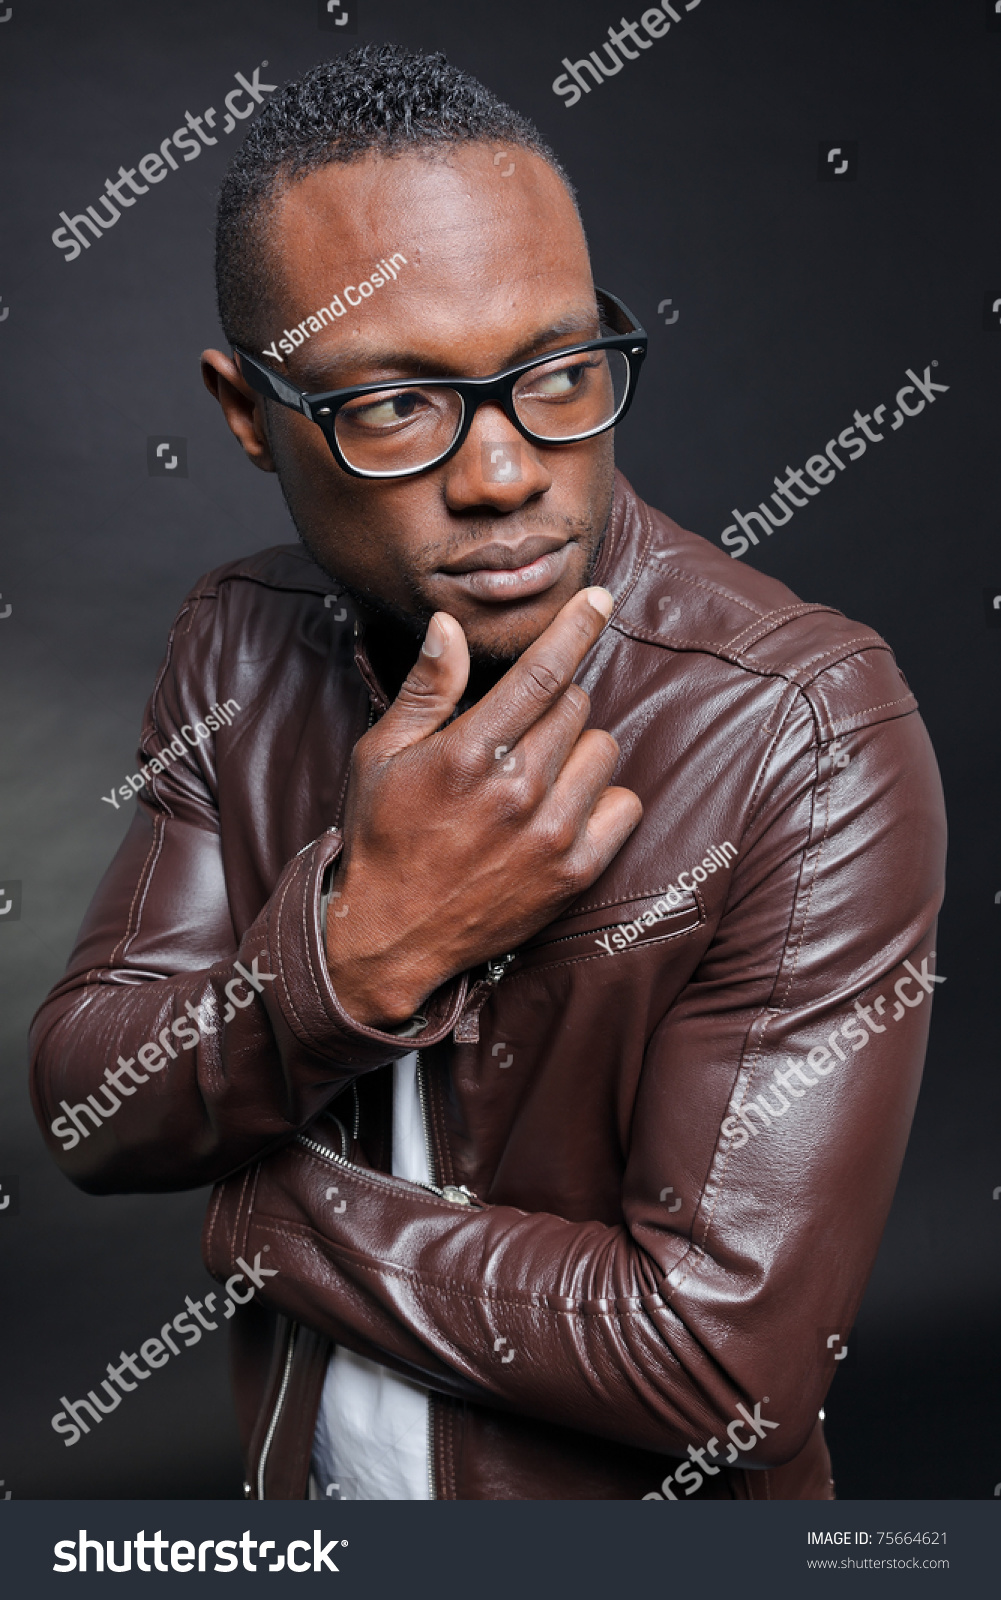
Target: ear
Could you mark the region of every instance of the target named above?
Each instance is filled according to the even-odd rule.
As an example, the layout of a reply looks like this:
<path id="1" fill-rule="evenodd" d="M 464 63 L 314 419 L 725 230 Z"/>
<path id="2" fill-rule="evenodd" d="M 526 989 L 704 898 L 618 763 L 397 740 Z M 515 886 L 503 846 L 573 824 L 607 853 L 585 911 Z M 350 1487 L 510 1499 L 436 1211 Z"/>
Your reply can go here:
<path id="1" fill-rule="evenodd" d="M 220 405 L 231 430 L 254 465 L 264 471 L 275 472 L 275 467 L 267 434 L 263 399 L 245 381 L 235 361 L 221 351 L 210 349 L 203 352 L 201 358 L 201 373 L 206 387 Z"/>

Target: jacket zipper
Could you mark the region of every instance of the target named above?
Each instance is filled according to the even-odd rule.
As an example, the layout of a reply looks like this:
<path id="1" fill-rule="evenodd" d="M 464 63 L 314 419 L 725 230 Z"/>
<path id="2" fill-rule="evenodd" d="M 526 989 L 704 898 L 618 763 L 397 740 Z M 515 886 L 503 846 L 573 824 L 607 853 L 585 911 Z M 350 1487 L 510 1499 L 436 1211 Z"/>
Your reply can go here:
<path id="1" fill-rule="evenodd" d="M 265 1474 L 268 1457 L 288 1389 L 298 1326 L 292 1322 L 289 1332 L 283 1374 L 278 1394 L 258 1463 L 257 1477 L 258 1499 L 262 1501 L 265 1497 L 264 1490 Z"/>
<path id="2" fill-rule="evenodd" d="M 421 1056 L 418 1051 L 416 1076 L 429 1175 L 434 1177 L 436 1170 L 431 1142 L 425 1073 Z M 469 1205 L 475 1203 L 476 1198 L 467 1186 L 439 1185 L 430 1181 L 419 1186 L 452 1204 Z M 428 1499 L 437 1500 L 434 1460 L 435 1441 L 434 1430 L 433 1396 L 428 1390 L 427 1403 Z M 322 1160 L 330 1164 L 353 1170 L 363 1170 L 343 1156 L 300 1133 L 295 1140 Z M 406 1182 L 375 1170 L 365 1168 L 367 1178 L 395 1188 Z"/>
<path id="3" fill-rule="evenodd" d="M 367 1179 L 395 1188 L 401 1187 L 410 1188 L 414 1186 L 409 1180 L 398 1179 L 374 1169 L 361 1167 L 323 1145 L 301 1134 L 294 1140 L 319 1158 L 331 1164 L 357 1172 L 363 1172 Z M 424 1183 L 417 1185 L 449 1203 L 463 1205 L 477 1204 L 476 1197 L 468 1187 L 451 1185 L 439 1186 L 433 1183 Z"/>
<path id="4" fill-rule="evenodd" d="M 427 1101 L 426 1076 L 420 1051 L 416 1055 L 416 1080 L 424 1137 L 429 1180 L 433 1181 L 436 1175 L 436 1169 L 430 1133 L 430 1125 Z M 431 1502 L 436 1500 L 434 1403 L 432 1393 L 428 1388 L 426 1401 L 427 1435 L 426 1443 L 427 1453 L 428 1497 Z"/>

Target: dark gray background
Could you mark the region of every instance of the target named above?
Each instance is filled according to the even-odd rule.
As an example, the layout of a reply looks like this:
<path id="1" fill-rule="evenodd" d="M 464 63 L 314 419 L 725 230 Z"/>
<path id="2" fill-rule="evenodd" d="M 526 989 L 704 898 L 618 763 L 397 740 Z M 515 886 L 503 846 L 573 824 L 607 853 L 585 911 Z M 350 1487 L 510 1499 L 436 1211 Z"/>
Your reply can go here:
<path id="1" fill-rule="evenodd" d="M 2 1001 L 0 1172 L 20 1177 L 20 1210 L 1 1212 L 0 1497 L 230 1497 L 241 1490 L 221 1330 L 171 1362 L 70 1451 L 48 1426 L 51 1415 L 210 1285 L 198 1252 L 205 1193 L 92 1199 L 75 1192 L 47 1158 L 27 1102 L 25 1033 L 31 1015 L 61 971 L 89 899 L 129 820 L 100 799 L 132 770 L 139 722 L 175 608 L 200 572 L 245 552 L 294 537 L 274 480 L 251 471 L 198 380 L 197 352 L 219 341 L 211 274 L 214 192 L 239 130 L 142 197 L 107 235 L 71 264 L 49 240 L 59 215 L 95 204 L 104 182 L 232 88 L 236 70 L 278 84 L 357 39 L 388 39 L 445 52 L 538 122 L 578 183 L 598 281 L 621 296 L 651 332 L 640 398 L 618 437 L 619 462 L 642 495 L 711 540 L 843 427 L 881 402 L 930 362 L 950 391 L 860 459 L 748 558 L 808 599 L 832 603 L 884 632 L 918 696 L 942 766 L 951 820 L 950 888 L 938 942 L 939 989 L 924 1087 L 898 1196 L 853 1343 L 826 1405 L 839 1492 L 845 1497 L 991 1497 L 1001 1474 L 997 1369 L 998 1093 L 991 1004 L 997 961 L 998 630 L 987 629 L 982 591 L 999 591 L 997 389 L 1001 334 L 983 328 L 984 293 L 1001 289 L 1001 35 L 982 0 L 705 0 L 651 49 L 571 109 L 550 90 L 562 60 L 599 48 L 620 8 L 606 4 L 470 6 L 468 0 L 363 0 L 351 40 L 318 29 L 316 0 L 194 0 L 153 8 L 101 0 L 16 0 L 0 34 L 4 119 L 0 282 L 5 529 L 0 570 L 4 799 L 0 870 L 24 885 L 19 918 L 0 922 Z M 818 141 L 858 141 L 858 181 L 818 182 Z M 148 476 L 147 437 L 187 439 L 187 478 Z M 680 317 L 669 327 L 656 308 L 669 296 Z"/>

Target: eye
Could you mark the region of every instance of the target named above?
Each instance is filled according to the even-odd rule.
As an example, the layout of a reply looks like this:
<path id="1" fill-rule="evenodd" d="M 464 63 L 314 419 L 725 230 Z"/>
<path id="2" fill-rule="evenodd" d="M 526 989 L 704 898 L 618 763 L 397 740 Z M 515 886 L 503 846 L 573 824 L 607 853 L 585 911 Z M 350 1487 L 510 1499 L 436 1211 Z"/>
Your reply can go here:
<path id="1" fill-rule="evenodd" d="M 413 389 L 391 391 L 364 397 L 342 408 L 338 417 L 338 423 L 368 431 L 375 431 L 395 427 L 413 420 L 428 406 L 428 399 L 422 391 Z"/>
<path id="2" fill-rule="evenodd" d="M 589 374 L 603 365 L 602 358 L 577 358 L 559 366 L 536 369 L 527 374 L 518 392 L 519 398 L 524 399 L 560 400 L 575 397 L 589 384 Z"/>

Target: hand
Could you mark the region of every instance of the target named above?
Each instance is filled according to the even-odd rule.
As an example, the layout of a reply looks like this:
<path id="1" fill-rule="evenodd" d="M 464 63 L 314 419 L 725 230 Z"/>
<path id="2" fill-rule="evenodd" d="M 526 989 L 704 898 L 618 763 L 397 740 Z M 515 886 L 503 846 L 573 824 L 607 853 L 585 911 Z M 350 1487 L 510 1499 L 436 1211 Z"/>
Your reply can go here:
<path id="1" fill-rule="evenodd" d="M 583 731 L 590 709 L 589 697 L 571 678 L 607 623 L 614 602 L 607 590 L 594 587 L 576 594 L 490 692 L 447 727 L 443 727 L 465 689 L 470 667 L 466 640 L 459 622 L 443 611 L 433 617 L 416 663 L 390 709 L 354 748 L 345 812 L 344 843 L 327 920 L 327 955 L 334 989 L 348 1014 L 366 1025 L 389 1028 L 410 1018 L 434 990 L 456 974 L 516 948 L 597 879 L 641 820 L 643 806 L 634 792 L 607 785 L 619 755 L 615 738 L 602 730 Z"/>

